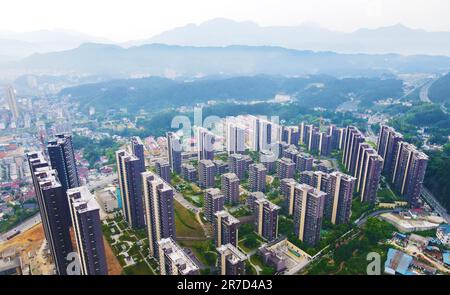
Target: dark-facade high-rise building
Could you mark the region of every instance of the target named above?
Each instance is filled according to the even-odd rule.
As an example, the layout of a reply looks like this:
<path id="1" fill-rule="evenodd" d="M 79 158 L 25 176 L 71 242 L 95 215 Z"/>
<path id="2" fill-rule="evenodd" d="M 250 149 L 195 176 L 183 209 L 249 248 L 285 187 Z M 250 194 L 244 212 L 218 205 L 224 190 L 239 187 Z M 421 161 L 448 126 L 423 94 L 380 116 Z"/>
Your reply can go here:
<path id="1" fill-rule="evenodd" d="M 144 149 L 144 145 L 142 141 L 139 137 L 135 136 L 131 138 L 131 143 L 130 145 L 131 153 L 137 157 L 140 161 L 140 169 L 142 172 L 145 171 L 145 162 Z"/>
<path id="2" fill-rule="evenodd" d="M 320 134 L 319 141 L 319 155 L 324 156 L 328 156 L 331 154 L 332 148 L 332 140 L 331 135 L 325 132 L 321 132 Z"/>
<path id="3" fill-rule="evenodd" d="M 285 142 L 290 145 L 293 145 L 298 146 L 300 139 L 300 132 L 298 127 L 294 126 L 283 126 L 282 129 L 282 136 L 281 140 L 284 142 Z"/>
<path id="4" fill-rule="evenodd" d="M 404 142 L 400 142 L 397 149 L 397 153 L 395 157 L 395 164 L 393 170 L 392 182 L 396 191 L 406 198 L 410 207 L 414 208 L 419 206 L 419 200 L 428 160 L 428 156 L 424 153 L 418 150 L 414 145 Z"/>
<path id="5" fill-rule="evenodd" d="M 267 171 L 266 167 L 262 164 L 260 163 L 256 163 L 258 164 L 251 164 L 249 168 L 249 183 L 250 191 L 253 192 L 259 191 L 261 192 L 265 192 L 266 190 L 266 177 Z"/>
<path id="6" fill-rule="evenodd" d="M 40 152 L 27 153 L 27 159 L 29 164 L 30 170 L 42 221 L 45 237 L 54 263 L 56 268 L 56 273 L 62 275 L 67 274 L 67 268 L 70 261 L 67 260 L 69 253 L 73 252 L 73 248 L 70 235 L 70 213 L 66 191 L 64 189 L 58 179 L 56 170 L 52 169 L 48 163 Z"/>
<path id="7" fill-rule="evenodd" d="M 108 271 L 102 229 L 102 223 L 100 219 L 100 207 L 93 195 L 89 192 L 88 187 L 82 187 L 74 188 L 67 190 L 67 196 L 69 200 L 69 206 L 77 249 L 80 260 L 81 275 L 107 275 Z"/>
<path id="8" fill-rule="evenodd" d="M 172 188 L 159 176 L 151 172 L 144 172 L 142 175 L 144 198 L 143 196 L 144 202 L 147 228 L 148 242 L 149 240 L 150 255 L 158 259 L 159 250 L 159 246 L 158 242 L 162 239 L 169 238 L 175 239 L 176 234 L 175 229 L 174 198 L 174 193 Z"/>
<path id="9" fill-rule="evenodd" d="M 142 179 L 141 175 L 142 171 L 142 164 L 140 159 L 124 150 L 120 150 L 116 152 L 117 171 L 120 190 L 120 194 L 122 201 L 123 215 L 128 224 L 133 228 L 141 228 L 145 226 L 145 219 L 143 207 L 142 186 Z"/>
<path id="10" fill-rule="evenodd" d="M 219 247 L 226 244 L 232 244 L 233 246 L 237 246 L 238 238 L 238 228 L 240 223 L 238 219 L 234 217 L 226 211 L 219 211 L 214 214 L 214 234 L 215 246 Z"/>
<path id="11" fill-rule="evenodd" d="M 255 213 L 254 211 L 255 218 L 256 230 L 259 236 L 269 241 L 275 240 L 278 236 L 278 216 L 280 207 L 274 204 L 265 198 L 255 199 Z"/>
<path id="12" fill-rule="evenodd" d="M 65 191 L 71 188 L 80 187 L 80 182 L 75 159 L 72 141 L 72 136 L 65 134 L 57 134 L 54 139 L 48 142 L 47 149 L 50 161 L 52 168 L 56 170 L 58 174 L 58 178 L 62 186 Z"/>
<path id="13" fill-rule="evenodd" d="M 300 172 L 305 171 L 311 171 L 313 168 L 313 160 L 314 160 L 312 156 L 308 154 L 304 153 L 298 153 L 296 156 L 296 161 L 295 159 L 296 165 L 297 172 L 298 171 Z"/>
<path id="14" fill-rule="evenodd" d="M 182 147 L 179 138 L 173 132 L 169 132 L 166 134 L 167 142 L 168 156 L 170 167 L 172 172 L 179 174 L 181 173 L 182 159 Z"/>
<path id="15" fill-rule="evenodd" d="M 228 157 L 228 162 L 229 172 L 232 173 L 236 174 L 239 179 L 244 179 L 245 177 L 247 163 L 246 162 L 246 157 L 243 156 L 245 155 L 237 154 L 233 154 Z"/>
<path id="16" fill-rule="evenodd" d="M 295 173 L 295 164 L 291 159 L 287 158 L 282 158 L 278 160 L 277 161 L 277 177 L 280 179 L 289 178 L 293 178 Z"/>
<path id="17" fill-rule="evenodd" d="M 395 131 L 395 129 L 391 127 L 387 126 L 381 126 L 380 131 L 378 138 L 377 149 L 377 153 L 384 159 L 383 164 L 383 173 L 388 177 L 392 177 L 393 169 L 395 165 L 396 152 L 398 151 L 399 143 L 403 141 L 403 135 Z"/>
<path id="18" fill-rule="evenodd" d="M 245 261 L 247 260 L 247 256 L 231 244 L 226 244 L 217 248 L 219 255 L 217 266 L 219 271 L 219 275 L 245 275 Z"/>
<path id="19" fill-rule="evenodd" d="M 383 162 L 383 158 L 377 154 L 377 152 L 369 145 L 365 143 L 361 143 L 359 147 L 357 156 L 356 167 L 354 175 L 357 178 L 356 183 L 356 190 L 361 196 L 361 202 L 367 202 L 365 203 L 375 204 L 377 195 L 377 191 L 381 176 Z"/>
<path id="20" fill-rule="evenodd" d="M 351 211 L 352 197 L 354 192 L 355 182 L 355 178 L 340 172 L 333 172 L 329 174 L 328 183 L 327 194 L 325 202 L 325 210 L 324 214 L 327 219 L 331 221 L 332 224 L 345 224 L 349 222 L 350 215 Z"/>
<path id="21" fill-rule="evenodd" d="M 349 173 L 349 174 L 353 175 L 355 174 L 357 157 L 358 153 L 359 145 L 365 141 L 364 135 L 354 126 L 348 126 L 345 131 L 345 138 L 343 146 L 343 152 L 342 163 Z"/>
<path id="22" fill-rule="evenodd" d="M 328 128 L 328 133 L 331 137 L 331 149 L 334 150 L 340 150 L 342 147 L 344 136 L 344 128 L 339 128 L 334 125 L 330 125 Z"/>
<path id="23" fill-rule="evenodd" d="M 224 210 L 224 204 L 225 200 L 224 196 L 220 190 L 216 188 L 210 188 L 206 190 L 205 189 L 204 198 L 204 215 L 207 221 L 211 222 L 212 224 L 214 221 L 214 215 L 216 212 Z"/>
<path id="24" fill-rule="evenodd" d="M 205 128 L 199 127 L 197 130 L 197 139 L 198 157 L 198 161 L 205 160 L 213 160 L 214 158 L 214 149 L 215 137 L 213 133 L 209 131 Z"/>
<path id="25" fill-rule="evenodd" d="M 214 163 L 210 160 L 200 160 L 198 163 L 198 171 L 199 183 L 200 187 L 204 189 L 214 187 L 215 183 L 215 167 Z"/>
<path id="26" fill-rule="evenodd" d="M 300 184 L 295 187 L 294 208 L 294 224 L 295 232 L 298 238 L 309 246 L 314 246 L 320 241 L 320 232 L 322 225 L 326 194 L 325 192 L 320 191 L 313 187 L 306 184 Z"/>
<path id="27" fill-rule="evenodd" d="M 197 178 L 198 173 L 197 169 L 191 164 L 187 163 L 183 163 L 181 167 L 182 175 L 184 179 L 190 182 L 194 182 L 197 181 L 198 177 Z"/>
<path id="28" fill-rule="evenodd" d="M 169 161 L 168 161 L 164 159 L 159 159 L 155 162 L 155 166 L 157 174 L 165 181 L 168 183 L 172 182 L 171 181 L 171 170 Z"/>
<path id="29" fill-rule="evenodd" d="M 232 173 L 226 173 L 221 176 L 221 191 L 225 198 L 225 202 L 231 204 L 235 204 L 239 202 L 239 189 L 240 181 L 236 174 Z"/>
<path id="30" fill-rule="evenodd" d="M 298 183 L 292 178 L 281 179 L 280 186 L 282 194 L 285 199 L 285 202 L 288 215 L 292 215 L 294 211 L 294 205 L 295 187 L 296 187 Z"/>

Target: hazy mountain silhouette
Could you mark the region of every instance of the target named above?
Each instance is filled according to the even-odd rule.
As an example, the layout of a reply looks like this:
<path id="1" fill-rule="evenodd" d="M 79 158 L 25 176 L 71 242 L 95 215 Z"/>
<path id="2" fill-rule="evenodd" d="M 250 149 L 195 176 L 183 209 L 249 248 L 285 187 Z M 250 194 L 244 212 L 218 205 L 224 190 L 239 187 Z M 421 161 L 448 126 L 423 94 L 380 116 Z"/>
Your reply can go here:
<path id="1" fill-rule="evenodd" d="M 263 46 L 261 45 L 278 46 L 301 50 L 330 51 L 346 53 L 391 53 L 408 54 L 450 55 L 450 32 L 430 32 L 408 28 L 400 24 L 373 29 L 360 29 L 350 33 L 346 33 L 329 30 L 314 24 L 308 23 L 297 26 L 260 26 L 253 22 L 238 22 L 223 18 L 219 18 L 204 22 L 198 25 L 190 24 L 167 31 L 148 39 L 126 43 L 125 45 L 139 45 L 151 43 L 161 43 L 173 45 L 206 46 L 219 46 L 240 45 Z"/>

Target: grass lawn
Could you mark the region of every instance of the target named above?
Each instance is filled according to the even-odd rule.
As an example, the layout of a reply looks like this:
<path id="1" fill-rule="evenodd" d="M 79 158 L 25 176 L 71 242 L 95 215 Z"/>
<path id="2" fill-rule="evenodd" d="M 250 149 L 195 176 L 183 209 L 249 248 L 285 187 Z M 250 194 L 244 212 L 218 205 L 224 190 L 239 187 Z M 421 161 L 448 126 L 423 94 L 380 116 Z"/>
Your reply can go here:
<path id="1" fill-rule="evenodd" d="M 135 264 L 135 265 L 124 268 L 124 274 L 127 275 L 154 275 L 153 271 L 152 271 L 144 261 L 142 261 Z"/>
<path id="2" fill-rule="evenodd" d="M 182 237 L 205 237 L 203 230 L 201 226 L 197 221 L 193 212 L 189 211 L 176 201 L 174 201 L 175 219 L 176 235 Z"/>
<path id="3" fill-rule="evenodd" d="M 392 203 L 401 199 L 395 195 L 391 190 L 387 188 L 385 188 L 378 190 L 377 195 L 377 196 L 380 201 L 380 202 L 387 203 Z"/>

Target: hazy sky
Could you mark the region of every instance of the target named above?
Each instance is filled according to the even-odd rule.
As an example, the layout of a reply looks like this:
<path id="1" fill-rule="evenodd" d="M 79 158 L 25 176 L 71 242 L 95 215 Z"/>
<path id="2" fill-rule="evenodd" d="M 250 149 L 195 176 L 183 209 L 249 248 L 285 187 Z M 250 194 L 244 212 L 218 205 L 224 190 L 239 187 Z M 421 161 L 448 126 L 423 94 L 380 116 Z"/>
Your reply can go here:
<path id="1" fill-rule="evenodd" d="M 342 31 L 351 31 L 361 27 L 372 28 L 399 23 L 415 28 L 421 28 L 431 31 L 450 31 L 450 1 L 444 0 L 304 0 L 157 0 L 2 0 L 0 6 L 2 11 L 0 19 L 0 31 L 27 31 L 43 29 L 70 29 L 117 41 L 146 38 L 166 30 L 189 23 L 200 23 L 206 20 L 218 17 L 230 18 L 239 21 L 252 20 L 261 25 L 296 25 L 306 22 L 314 22 L 324 27 Z"/>

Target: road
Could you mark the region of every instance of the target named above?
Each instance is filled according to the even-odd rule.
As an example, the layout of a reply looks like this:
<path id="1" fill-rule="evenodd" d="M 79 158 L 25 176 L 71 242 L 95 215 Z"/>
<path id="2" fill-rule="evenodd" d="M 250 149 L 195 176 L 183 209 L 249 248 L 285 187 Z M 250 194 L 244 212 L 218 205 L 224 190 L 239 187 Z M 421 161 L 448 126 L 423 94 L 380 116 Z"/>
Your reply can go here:
<path id="1" fill-rule="evenodd" d="M 7 237 L 19 231 L 23 232 L 29 229 L 35 225 L 41 222 L 41 217 L 39 213 L 37 213 L 37 214 L 23 222 L 12 229 L 5 233 L 0 235 L 0 243 L 7 241 Z"/>
<path id="2" fill-rule="evenodd" d="M 436 80 L 432 80 L 424 85 L 420 90 L 420 92 L 419 96 L 421 101 L 424 102 L 430 103 L 431 101 L 428 96 L 429 89 L 434 82 Z"/>
<path id="3" fill-rule="evenodd" d="M 369 218 L 377 216 L 385 213 L 389 213 L 395 211 L 392 209 L 386 209 L 384 210 L 380 210 L 376 211 L 364 216 L 359 218 L 356 221 L 355 219 L 355 224 L 359 227 L 360 227 L 366 223 Z"/>
<path id="4" fill-rule="evenodd" d="M 439 202 L 433 195 L 429 190 L 422 185 L 421 196 L 441 217 L 445 219 L 447 223 L 450 223 L 449 214 L 448 216 L 447 211 Z"/>

